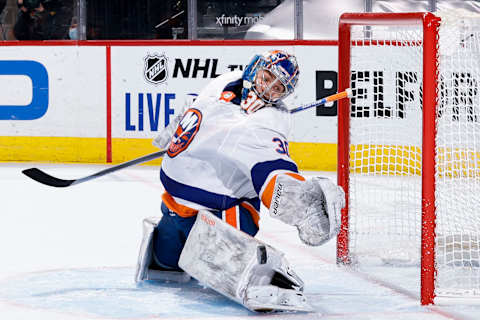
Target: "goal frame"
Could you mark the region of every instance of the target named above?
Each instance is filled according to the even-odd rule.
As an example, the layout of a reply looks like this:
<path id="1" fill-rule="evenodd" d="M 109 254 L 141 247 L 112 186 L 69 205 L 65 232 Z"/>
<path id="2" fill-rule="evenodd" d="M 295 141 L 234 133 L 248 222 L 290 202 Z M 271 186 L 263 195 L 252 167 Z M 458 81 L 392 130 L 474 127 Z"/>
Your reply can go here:
<path id="1" fill-rule="evenodd" d="M 383 26 L 418 25 L 423 27 L 423 79 L 422 160 L 422 192 L 421 241 L 421 275 L 420 296 L 422 305 L 434 304 L 435 294 L 435 228 L 436 224 L 435 205 L 435 152 L 437 91 L 438 69 L 438 31 L 440 23 L 440 18 L 431 13 L 418 12 L 414 13 L 343 13 L 339 19 L 338 90 L 342 91 L 350 87 L 350 63 L 351 27 L 356 25 L 373 26 Z M 337 237 L 337 264 L 350 264 L 351 260 L 349 256 L 349 237 L 348 233 L 349 223 L 349 206 L 348 195 L 349 191 L 350 113 L 350 102 L 348 98 L 338 101 L 338 160 L 337 175 L 338 183 L 344 190 L 346 194 L 346 207 L 342 210 L 340 231 Z"/>

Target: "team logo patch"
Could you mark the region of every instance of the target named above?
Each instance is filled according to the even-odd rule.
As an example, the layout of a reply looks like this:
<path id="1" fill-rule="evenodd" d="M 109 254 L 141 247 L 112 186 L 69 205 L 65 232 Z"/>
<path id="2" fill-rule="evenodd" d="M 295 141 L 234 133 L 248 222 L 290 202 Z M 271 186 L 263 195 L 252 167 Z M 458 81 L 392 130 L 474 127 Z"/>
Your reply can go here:
<path id="1" fill-rule="evenodd" d="M 147 55 L 144 59 L 144 76 L 147 82 L 155 84 L 159 84 L 167 80 L 168 75 L 167 64 L 167 57 L 163 54 L 161 55 L 155 54 L 153 55 Z"/>
<path id="2" fill-rule="evenodd" d="M 192 141 L 199 129 L 202 119 L 202 114 L 199 109 L 191 108 L 186 111 L 176 130 L 175 134 L 173 136 L 167 152 L 168 155 L 173 158 L 186 149 Z"/>
<path id="3" fill-rule="evenodd" d="M 225 91 L 221 93 L 220 100 L 222 100 L 226 102 L 229 102 L 235 98 L 237 96 L 231 91 Z"/>

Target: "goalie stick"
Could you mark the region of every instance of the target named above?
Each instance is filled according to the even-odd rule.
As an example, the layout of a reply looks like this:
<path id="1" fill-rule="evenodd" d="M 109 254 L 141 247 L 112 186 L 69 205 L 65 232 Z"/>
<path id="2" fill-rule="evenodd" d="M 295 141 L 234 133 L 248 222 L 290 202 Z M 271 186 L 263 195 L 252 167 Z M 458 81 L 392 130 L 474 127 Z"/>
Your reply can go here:
<path id="1" fill-rule="evenodd" d="M 56 187 L 66 187 L 74 185 L 88 181 L 122 169 L 130 166 L 149 161 L 163 156 L 168 150 L 162 150 L 157 152 L 140 157 L 120 164 L 100 171 L 91 175 L 77 179 L 71 180 L 67 180 L 54 177 L 37 168 L 31 168 L 23 170 L 22 173 L 26 175 L 32 179 L 38 182 L 49 186 Z"/>
<path id="2" fill-rule="evenodd" d="M 37 168 L 31 168 L 23 170 L 22 173 L 36 181 L 43 184 L 54 187 L 66 187 L 74 185 L 98 178 L 102 176 L 122 169 L 134 165 L 152 160 L 163 156 L 168 150 L 162 150 L 157 152 L 137 158 L 103 170 L 88 176 L 82 178 L 70 180 L 62 179 L 52 176 Z M 320 106 L 326 104 L 326 103 L 335 101 L 349 97 L 352 97 L 352 90 L 348 87 L 346 90 L 326 97 L 309 104 L 297 107 L 289 111 L 289 113 L 295 113 L 314 107 Z"/>
<path id="3" fill-rule="evenodd" d="M 353 96 L 352 90 L 348 87 L 347 89 L 341 92 L 326 97 L 309 104 L 297 107 L 293 109 L 289 110 L 289 113 L 294 113 L 308 109 L 313 107 L 317 107 L 325 104 L 329 102 L 333 102 L 338 100 L 343 99 L 348 97 L 349 98 Z"/>

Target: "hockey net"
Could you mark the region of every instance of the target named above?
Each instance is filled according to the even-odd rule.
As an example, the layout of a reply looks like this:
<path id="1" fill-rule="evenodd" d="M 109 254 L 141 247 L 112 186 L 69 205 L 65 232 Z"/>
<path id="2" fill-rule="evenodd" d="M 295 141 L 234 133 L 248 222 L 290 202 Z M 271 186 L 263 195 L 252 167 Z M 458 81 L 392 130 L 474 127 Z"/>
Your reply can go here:
<path id="1" fill-rule="evenodd" d="M 339 89 L 351 87 L 355 97 L 339 104 L 339 184 L 346 189 L 348 205 L 342 216 L 342 230 L 338 240 L 338 262 L 367 265 L 420 266 L 428 271 L 433 280 L 430 284 L 422 282 L 422 303 L 432 303 L 433 296 L 446 295 L 480 295 L 480 17 L 456 12 L 434 16 L 430 14 L 345 14 L 340 21 Z M 426 47 L 426 31 L 438 41 L 433 47 Z M 424 299 L 423 286 L 432 285 L 434 292 Z M 424 112 L 428 100 L 434 104 L 430 114 Z M 427 244 L 430 236 L 432 247 Z M 433 216 L 426 214 L 430 210 Z"/>

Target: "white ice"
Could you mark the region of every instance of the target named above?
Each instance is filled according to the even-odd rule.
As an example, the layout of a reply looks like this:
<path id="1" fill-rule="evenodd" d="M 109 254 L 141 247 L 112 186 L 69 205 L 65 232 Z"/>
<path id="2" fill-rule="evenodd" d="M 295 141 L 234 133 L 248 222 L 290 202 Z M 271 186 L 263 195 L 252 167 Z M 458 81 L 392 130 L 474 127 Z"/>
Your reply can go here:
<path id="1" fill-rule="evenodd" d="M 173 283 L 150 282 L 139 285 L 134 284 L 134 271 L 141 234 L 141 222 L 144 217 L 158 215 L 162 190 L 158 177 L 158 167 L 139 166 L 122 170 L 104 177 L 71 187 L 58 189 L 42 185 L 21 174 L 21 170 L 30 167 L 37 167 L 57 177 L 71 179 L 82 177 L 101 170 L 106 166 L 92 165 L 13 164 L 3 163 L 0 167 L 0 319 L 36 319 L 40 320 L 79 319 L 243 319 L 255 317 L 266 319 L 415 319 L 423 320 L 440 319 L 480 319 L 480 300 L 442 299 L 435 306 L 421 307 L 419 301 L 419 268 L 380 267 L 374 270 L 352 270 L 335 265 L 335 241 L 318 248 L 308 247 L 300 243 L 293 228 L 271 219 L 263 213 L 258 237 L 284 252 L 295 270 L 305 281 L 307 298 L 316 311 L 312 313 L 281 313 L 257 314 L 248 311 L 195 281 L 181 285 Z M 335 172 L 320 173 L 335 180 Z"/>

